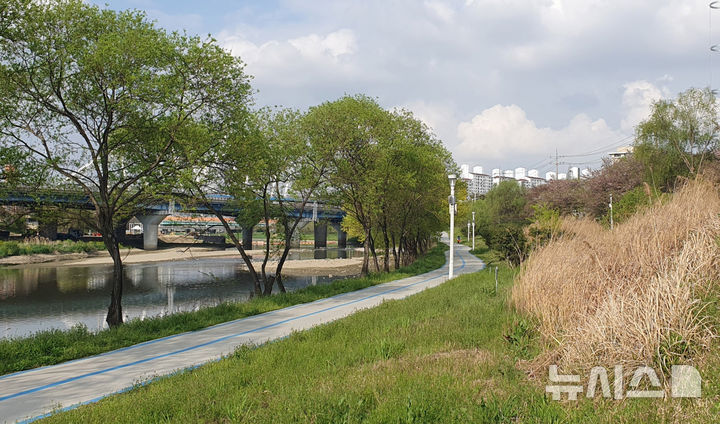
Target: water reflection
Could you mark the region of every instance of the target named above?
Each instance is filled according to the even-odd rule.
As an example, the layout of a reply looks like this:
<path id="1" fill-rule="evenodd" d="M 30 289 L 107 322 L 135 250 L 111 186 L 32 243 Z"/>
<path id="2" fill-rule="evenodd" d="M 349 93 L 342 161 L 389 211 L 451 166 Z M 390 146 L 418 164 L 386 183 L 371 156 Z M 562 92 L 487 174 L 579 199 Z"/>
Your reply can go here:
<path id="1" fill-rule="evenodd" d="M 65 329 L 79 323 L 85 324 L 91 331 L 107 327 L 104 321 L 111 287 L 112 267 L 104 265 L 75 267 L 39 266 L 16 268 L 0 268 L 0 338 L 22 336 L 44 329 L 56 328 Z M 252 288 L 252 283 L 240 260 L 233 258 L 209 258 L 195 260 L 132 265 L 126 266 L 126 281 L 123 299 L 123 312 L 127 319 L 148 317 L 182 311 L 194 310 L 228 301 L 241 301 L 249 298 Z M 316 276 L 286 277 L 282 280 L 289 291 L 309 285 L 325 284 L 340 277 Z M 317 252 L 308 248 L 308 252 L 293 252 L 296 259 L 316 256 Z M 325 257 L 337 257 L 341 255 L 335 250 Z"/>

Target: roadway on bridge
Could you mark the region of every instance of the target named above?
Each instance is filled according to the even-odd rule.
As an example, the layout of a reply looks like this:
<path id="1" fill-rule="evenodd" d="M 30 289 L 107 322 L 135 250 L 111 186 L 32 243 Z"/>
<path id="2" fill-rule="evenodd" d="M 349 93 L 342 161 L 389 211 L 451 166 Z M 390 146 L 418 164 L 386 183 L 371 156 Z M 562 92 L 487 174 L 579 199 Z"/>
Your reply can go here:
<path id="1" fill-rule="evenodd" d="M 109 395 L 125 391 L 134 386 L 168 374 L 207 363 L 231 354 L 237 346 L 244 344 L 256 345 L 285 337 L 293 332 L 306 329 L 345 317 L 359 310 L 376 306 L 387 300 L 404 298 L 447 281 L 448 265 L 446 260 L 445 266 L 435 271 L 327 298 L 221 324 L 201 330 L 158 339 L 95 356 L 46 367 L 15 373 L 0 377 L 0 422 L 32 421 L 58 411 L 70 409 L 80 405 L 95 402 Z M 470 254 L 467 247 L 455 244 L 455 275 L 475 272 L 483 268 L 483 262 Z"/>

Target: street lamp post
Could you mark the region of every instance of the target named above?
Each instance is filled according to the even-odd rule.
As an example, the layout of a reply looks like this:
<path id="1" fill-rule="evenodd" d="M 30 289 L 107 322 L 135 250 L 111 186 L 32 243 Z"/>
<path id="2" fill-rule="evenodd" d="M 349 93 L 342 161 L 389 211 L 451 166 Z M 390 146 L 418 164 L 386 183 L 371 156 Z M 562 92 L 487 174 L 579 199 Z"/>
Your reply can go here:
<path id="1" fill-rule="evenodd" d="M 450 184 L 449 208 L 450 216 L 450 227 L 449 238 L 450 243 L 449 264 L 449 272 L 448 279 L 453 279 L 454 255 L 454 217 L 455 195 L 454 186 L 455 188 L 456 175 L 451 173 L 448 177 Z"/>
<path id="2" fill-rule="evenodd" d="M 469 240 L 470 236 L 470 228 L 471 226 L 470 221 L 468 221 L 467 226 L 467 233 L 466 233 Z"/>
<path id="3" fill-rule="evenodd" d="M 474 252 L 475 248 L 475 213 L 473 210 L 472 215 L 472 249 Z"/>

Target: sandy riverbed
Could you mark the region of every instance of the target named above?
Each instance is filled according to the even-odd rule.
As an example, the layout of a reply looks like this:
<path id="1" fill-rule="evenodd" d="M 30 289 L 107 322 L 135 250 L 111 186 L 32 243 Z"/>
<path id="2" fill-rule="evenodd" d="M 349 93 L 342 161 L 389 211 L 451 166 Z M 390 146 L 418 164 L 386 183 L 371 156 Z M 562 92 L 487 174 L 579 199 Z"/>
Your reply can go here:
<path id="1" fill-rule="evenodd" d="M 128 264 L 149 263 L 170 261 L 191 260 L 205 258 L 234 258 L 241 259 L 240 254 L 234 249 L 221 250 L 204 247 L 176 247 L 152 251 L 146 251 L 139 249 L 122 249 L 123 263 Z M 361 257 L 346 259 L 322 259 L 292 260 L 286 261 L 283 267 L 283 273 L 287 275 L 316 275 L 320 274 L 345 275 L 351 275 L 360 273 L 362 261 Z M 112 260 L 107 252 L 98 252 L 91 254 L 78 253 L 51 255 L 36 255 L 16 256 L 0 259 L 0 265 L 32 266 L 34 264 L 42 263 L 55 266 L 77 266 L 108 265 L 112 264 Z M 265 253 L 261 250 L 252 250 L 247 253 L 254 258 L 262 258 Z M 267 267 L 267 272 L 274 272 L 277 265 L 277 261 L 269 261 Z M 260 267 L 260 262 L 253 262 L 257 271 Z"/>

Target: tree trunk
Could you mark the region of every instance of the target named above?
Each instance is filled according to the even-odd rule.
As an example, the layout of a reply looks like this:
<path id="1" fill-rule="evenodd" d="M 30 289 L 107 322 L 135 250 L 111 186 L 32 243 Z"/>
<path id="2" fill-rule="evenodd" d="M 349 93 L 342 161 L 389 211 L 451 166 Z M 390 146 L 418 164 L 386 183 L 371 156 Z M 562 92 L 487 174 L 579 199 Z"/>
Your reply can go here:
<path id="1" fill-rule="evenodd" d="M 390 248 L 389 244 L 390 244 L 389 238 L 387 232 L 387 226 L 384 224 L 382 229 L 384 240 L 384 247 L 383 270 L 385 272 L 390 272 Z"/>
<path id="2" fill-rule="evenodd" d="M 370 234 L 370 229 L 365 229 L 365 239 L 363 243 L 363 260 L 362 264 L 361 275 L 364 277 L 368 276 L 369 272 L 369 268 Z"/>
<path id="3" fill-rule="evenodd" d="M 396 242 L 395 238 L 395 234 L 393 233 L 391 237 L 392 237 L 392 250 L 394 262 L 395 269 L 399 269 L 400 268 L 399 257 L 397 250 Z"/>
<path id="4" fill-rule="evenodd" d="M 122 304 L 122 297 L 124 281 L 124 276 L 122 260 L 118 242 L 114 235 L 114 230 L 112 225 L 105 225 L 103 232 L 103 240 L 110 255 L 113 260 L 113 275 L 111 296 L 111 300 L 106 318 L 107 324 L 111 327 L 117 327 L 123 323 Z"/>
<path id="5" fill-rule="evenodd" d="M 262 295 L 262 291 L 258 276 L 252 263 L 251 259 L 247 254 L 236 234 L 233 232 L 223 214 L 214 208 L 204 195 L 202 199 L 205 206 L 214 213 L 221 223 L 226 232 L 231 239 L 236 248 L 241 255 L 242 258 L 245 263 L 252 278 L 254 287 L 254 295 L 258 296 Z"/>
<path id="6" fill-rule="evenodd" d="M 370 234 L 370 249 L 372 253 L 373 258 L 376 269 L 376 272 L 380 272 L 380 267 L 375 248 L 374 240 L 372 236 Z"/>
<path id="7" fill-rule="evenodd" d="M 275 282 L 278 286 L 279 289 L 281 293 L 286 293 L 286 289 L 282 281 L 282 276 L 280 272 L 279 270 L 275 276 Z"/>
<path id="8" fill-rule="evenodd" d="M 266 270 L 267 263 L 270 255 L 270 251 L 271 235 L 269 225 L 269 214 L 267 194 L 267 185 L 263 193 L 264 224 L 265 222 L 265 253 L 261 268 L 261 273 L 264 286 L 263 296 L 270 296 L 274 282 L 274 278 L 267 275 Z"/>

